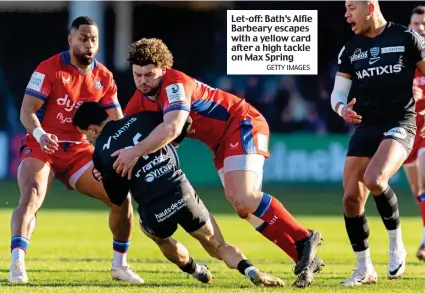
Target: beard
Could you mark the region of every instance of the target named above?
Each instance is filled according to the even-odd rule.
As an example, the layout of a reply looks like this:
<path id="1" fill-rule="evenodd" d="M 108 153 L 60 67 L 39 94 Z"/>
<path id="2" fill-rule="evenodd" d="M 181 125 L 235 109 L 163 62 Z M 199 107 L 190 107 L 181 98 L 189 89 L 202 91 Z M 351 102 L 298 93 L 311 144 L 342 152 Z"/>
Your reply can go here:
<path id="1" fill-rule="evenodd" d="M 155 87 L 148 91 L 149 92 L 144 92 L 139 89 L 139 90 L 143 95 L 148 96 L 153 96 L 158 92 L 159 88 L 159 86 L 158 86 L 156 87 Z"/>
<path id="2" fill-rule="evenodd" d="M 85 54 L 86 54 L 77 49 L 73 49 L 73 54 L 76 58 L 79 63 L 83 65 L 91 65 L 94 59 L 94 55 L 95 55 L 93 52 L 90 58 L 87 58 Z"/>

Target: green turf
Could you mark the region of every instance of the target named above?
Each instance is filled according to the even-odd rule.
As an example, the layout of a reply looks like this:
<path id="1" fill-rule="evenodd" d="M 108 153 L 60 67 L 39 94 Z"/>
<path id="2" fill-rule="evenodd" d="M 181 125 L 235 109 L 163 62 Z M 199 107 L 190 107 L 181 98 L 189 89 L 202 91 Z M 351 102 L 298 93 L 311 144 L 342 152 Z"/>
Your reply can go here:
<path id="1" fill-rule="evenodd" d="M 227 241 L 239 247 L 259 268 L 278 276 L 285 280 L 288 286 L 281 289 L 267 289 L 255 288 L 239 272 L 228 270 L 225 265 L 209 257 L 197 242 L 179 229 L 175 237 L 185 244 L 195 259 L 208 264 L 215 277 L 213 285 L 203 285 L 181 273 L 174 265 L 167 262 L 153 242 L 146 238 L 135 225 L 129 256 L 129 261 L 132 266 L 147 282 L 143 286 L 129 285 L 112 281 L 108 272 L 112 258 L 112 243 L 108 225 L 108 214 L 106 209 L 96 201 L 67 191 L 61 185 L 55 185 L 46 201 L 44 208 L 38 213 L 38 227 L 31 240 L 30 247 L 26 260 L 30 283 L 26 285 L 10 285 L 6 282 L 10 257 L 8 245 L 10 237 L 9 226 L 11 212 L 18 200 L 16 183 L 0 183 L 0 240 L 0 292 L 145 292 L 215 292 L 219 293 L 232 292 L 297 292 L 301 290 L 289 287 L 295 279 L 291 271 L 293 264 L 278 248 L 264 239 L 245 222 L 239 219 L 233 214 L 231 206 L 225 201 L 220 188 L 197 188 L 200 194 L 216 217 Z M 380 277 L 379 283 L 376 285 L 345 289 L 337 284 L 349 275 L 354 267 L 354 257 L 347 239 L 342 218 L 340 188 L 306 187 L 267 187 L 271 194 L 277 195 L 304 225 L 321 231 L 325 240 L 319 251 L 319 255 L 325 260 L 326 266 L 321 274 L 317 276 L 312 286 L 302 291 L 309 292 L 424 292 L 425 265 L 417 262 L 414 255 L 421 236 L 421 220 L 417 215 L 419 211 L 408 190 L 396 190 L 399 197 L 402 220 L 404 241 L 409 254 L 407 271 L 402 279 L 393 281 L 386 280 L 388 237 L 380 220 L 376 215 L 373 200 L 368 203 L 369 224 L 371 231 L 370 242 L 373 260 Z"/>

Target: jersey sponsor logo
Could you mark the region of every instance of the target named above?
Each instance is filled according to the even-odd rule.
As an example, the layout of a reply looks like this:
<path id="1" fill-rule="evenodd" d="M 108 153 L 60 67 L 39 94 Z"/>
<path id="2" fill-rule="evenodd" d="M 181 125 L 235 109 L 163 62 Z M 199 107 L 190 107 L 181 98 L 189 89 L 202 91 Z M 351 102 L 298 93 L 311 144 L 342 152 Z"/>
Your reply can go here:
<path id="1" fill-rule="evenodd" d="M 397 64 L 393 65 L 390 65 L 373 67 L 357 71 L 356 72 L 357 77 L 358 79 L 362 79 L 370 77 L 384 75 L 397 73 L 401 72 L 402 66 L 402 64 Z"/>
<path id="2" fill-rule="evenodd" d="M 124 126 L 121 127 L 112 137 L 116 140 L 124 133 L 128 130 L 133 123 L 137 121 L 137 118 L 135 117 L 133 117 L 127 121 Z"/>
<path id="3" fill-rule="evenodd" d="M 353 55 L 348 58 L 350 58 L 350 62 L 353 63 L 355 61 L 356 61 L 368 58 L 368 51 L 362 52 L 362 50 L 358 48 L 354 51 L 354 53 Z"/>
<path id="4" fill-rule="evenodd" d="M 170 173 L 173 169 L 172 165 L 166 164 L 168 165 L 161 166 L 161 167 L 150 172 L 146 175 L 144 180 L 149 183 L 163 176 L 168 173 Z"/>
<path id="5" fill-rule="evenodd" d="M 180 199 L 178 201 L 171 204 L 170 207 L 167 208 L 163 211 L 157 214 L 155 214 L 155 219 L 156 217 L 157 222 L 161 222 L 165 220 L 170 217 L 182 208 L 186 206 L 187 205 L 186 202 L 191 198 L 191 194 L 186 194 Z"/>
<path id="6" fill-rule="evenodd" d="M 384 134 L 385 137 L 393 137 L 401 139 L 406 139 L 407 135 L 407 133 L 405 129 L 401 127 L 395 127 L 386 132 Z"/>
<path id="7" fill-rule="evenodd" d="M 75 101 L 71 99 L 68 99 L 68 95 L 64 95 L 66 96 L 63 98 L 58 98 L 57 100 L 57 104 L 61 106 L 64 106 L 64 110 L 68 112 L 70 112 L 79 107 L 83 102 L 84 101 Z"/>
<path id="8" fill-rule="evenodd" d="M 151 170 L 154 167 L 164 162 L 168 159 L 171 158 L 167 155 L 158 155 L 160 156 L 155 156 L 152 160 L 142 167 L 142 171 L 146 173 L 146 172 Z"/>
<path id="9" fill-rule="evenodd" d="M 103 146 L 103 150 L 109 149 L 110 148 L 111 138 L 113 137 L 110 136 L 108 140 Z"/>
<path id="10" fill-rule="evenodd" d="M 68 123 L 72 123 L 72 118 L 70 117 L 65 116 L 63 113 L 58 113 L 56 117 L 62 124 Z"/>
<path id="11" fill-rule="evenodd" d="M 45 78 L 45 74 L 35 71 L 32 75 L 30 80 L 27 86 L 28 89 L 38 92 L 40 92 Z"/>
<path id="12" fill-rule="evenodd" d="M 182 83 L 174 83 L 176 84 L 172 84 L 166 87 L 166 92 L 169 104 L 177 103 L 186 101 L 186 97 L 184 87 Z"/>
<path id="13" fill-rule="evenodd" d="M 392 53 L 400 53 L 405 52 L 405 46 L 390 46 L 392 47 L 387 47 L 381 48 L 381 54 Z"/>

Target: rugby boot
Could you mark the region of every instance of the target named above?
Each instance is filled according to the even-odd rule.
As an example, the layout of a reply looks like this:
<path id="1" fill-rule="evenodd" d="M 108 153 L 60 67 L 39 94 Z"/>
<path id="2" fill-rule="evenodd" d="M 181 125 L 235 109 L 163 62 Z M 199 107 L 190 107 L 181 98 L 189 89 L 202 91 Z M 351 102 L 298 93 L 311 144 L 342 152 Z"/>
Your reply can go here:
<path id="1" fill-rule="evenodd" d="M 319 273 L 324 266 L 325 266 L 322 259 L 319 256 L 315 256 L 313 260 L 297 277 L 297 279 L 293 284 L 294 287 L 303 288 L 309 286 L 314 278 L 314 273 Z"/>
<path id="2" fill-rule="evenodd" d="M 315 257 L 317 249 L 321 244 L 323 240 L 320 232 L 315 231 L 313 230 L 309 230 L 310 234 L 305 240 L 297 241 L 296 245 L 299 257 L 299 259 L 295 266 L 294 270 L 294 274 L 297 275 L 301 273 L 313 260 Z"/>

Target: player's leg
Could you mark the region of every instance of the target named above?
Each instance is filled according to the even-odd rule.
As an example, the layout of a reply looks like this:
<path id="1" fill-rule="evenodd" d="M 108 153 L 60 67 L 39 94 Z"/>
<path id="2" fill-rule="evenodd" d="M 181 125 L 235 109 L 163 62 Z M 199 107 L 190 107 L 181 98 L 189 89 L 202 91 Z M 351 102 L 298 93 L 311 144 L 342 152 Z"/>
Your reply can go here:
<path id="1" fill-rule="evenodd" d="M 296 245 L 295 241 L 287 233 L 283 232 L 259 218 L 253 215 L 254 214 L 249 214 L 245 220 L 251 224 L 261 235 L 276 245 L 281 249 L 296 263 L 299 261 L 300 254 L 299 250 Z M 262 173 L 257 172 L 257 181 L 255 187 L 256 190 L 261 191 L 262 181 Z M 222 167 L 218 172 L 220 179 L 224 188 L 225 185 L 224 182 L 224 168 Z M 258 164 L 258 168 L 262 170 L 262 167 Z M 262 160 L 262 164 L 265 162 Z"/>
<path id="2" fill-rule="evenodd" d="M 422 220 L 423 228 L 422 237 L 420 245 L 416 255 L 419 260 L 425 261 L 425 146 L 419 149 L 418 152 L 417 162 L 416 167 L 417 165 L 417 171 L 418 189 L 416 194 L 417 196 L 416 198 L 419 205 Z M 422 143 L 425 144 L 425 139 L 422 138 Z"/>
<path id="3" fill-rule="evenodd" d="M 184 204 L 180 193 L 176 197 L 171 194 L 161 198 L 159 202 L 149 204 L 149 205 L 139 207 L 140 220 L 139 221 L 140 227 L 144 234 L 154 241 L 158 246 L 164 256 L 171 262 L 178 266 L 179 269 L 203 283 L 210 283 L 212 279 L 212 275 L 206 266 L 202 264 L 196 263 L 185 246 L 173 238 L 172 237 L 178 226 L 179 214 Z M 165 217 L 161 217 L 166 209 L 168 212 Z"/>
<path id="4" fill-rule="evenodd" d="M 380 214 L 389 236 L 390 240 L 389 251 L 390 249 L 390 259 L 387 276 L 391 279 L 398 278 L 404 273 L 406 256 L 407 254 L 402 239 L 397 197 L 388 183 L 389 179 L 397 172 L 410 153 L 413 141 L 415 131 L 410 129 L 408 125 L 407 126 L 394 128 L 386 132 L 384 139 L 380 144 L 376 152 L 370 162 L 364 174 L 364 183 L 374 197 L 377 209 Z"/>
<path id="5" fill-rule="evenodd" d="M 15 282 L 24 283 L 28 282 L 26 271 L 24 258 L 26 254 L 31 236 L 34 231 L 36 223 L 36 215 L 43 202 L 47 192 L 53 181 L 54 177 L 49 164 L 44 162 L 46 158 L 39 148 L 35 147 L 31 149 L 26 149 L 23 153 L 23 159 L 20 164 L 18 170 L 17 179 L 20 192 L 20 200 L 12 215 L 11 224 L 11 243 L 12 261 L 10 267 L 9 282 Z"/>
<path id="6" fill-rule="evenodd" d="M 181 186 L 182 194 L 185 202 L 179 212 L 179 223 L 183 228 L 187 232 L 197 239 L 204 248 L 211 256 L 224 261 L 227 266 L 231 269 L 236 269 L 243 275 L 247 277 L 250 281 L 256 285 L 273 286 L 284 286 L 284 282 L 277 278 L 266 274 L 258 270 L 245 256 L 239 249 L 229 244 L 225 243 L 223 236 L 215 220 L 209 212 L 189 182 Z"/>
<path id="7" fill-rule="evenodd" d="M 262 192 L 258 189 L 258 180 L 262 180 L 264 159 L 269 156 L 268 147 L 269 129 L 266 121 L 261 115 L 256 117 L 242 121 L 230 130 L 218 152 L 217 158 L 223 161 L 224 185 L 226 197 L 241 218 L 247 219 L 251 214 L 268 224 L 259 228 L 263 231 L 271 231 L 279 236 L 279 238 L 285 241 L 283 233 L 289 235 L 296 244 L 297 249 L 299 253 L 292 252 L 290 255 L 294 257 L 299 254 L 299 259 L 295 266 L 294 273 L 299 274 L 311 263 L 315 256 L 316 251 L 321 241 L 321 236 L 318 232 L 309 230 L 301 225 L 284 207 L 278 199 L 266 193 Z M 217 161 L 215 166 L 220 168 L 221 162 Z M 273 236 L 267 239 L 278 238 Z M 270 234 L 263 232 L 263 234 Z"/>
<path id="8" fill-rule="evenodd" d="M 113 242 L 112 246 L 114 251 L 114 256 L 111 271 L 111 275 L 113 279 L 139 283 L 144 283 L 143 279 L 135 273 L 127 263 L 127 254 L 129 247 L 133 221 L 133 211 L 130 196 L 128 196 L 120 207 L 111 203 L 103 187 L 103 184 L 95 179 L 92 173 L 93 168 L 93 164 L 91 160 L 92 156 L 92 146 L 83 147 L 79 146 L 69 147 L 68 155 L 72 157 L 74 162 L 66 173 L 61 179 L 65 183 L 71 188 L 76 190 L 81 193 L 101 201 L 110 207 L 109 220 L 109 227 L 113 235 Z"/>
<path id="9" fill-rule="evenodd" d="M 356 286 L 365 284 L 376 283 L 378 277 L 372 263 L 368 240 L 369 236 L 369 228 L 364 207 L 368 196 L 369 192 L 363 182 L 364 173 L 370 161 L 369 157 L 355 157 L 347 156 L 345 163 L 343 177 L 343 182 L 344 194 L 343 201 L 345 226 L 347 234 L 356 258 L 356 267 L 352 275 L 347 279 L 340 283 L 345 286 Z M 349 152 L 350 155 L 350 147 Z"/>

